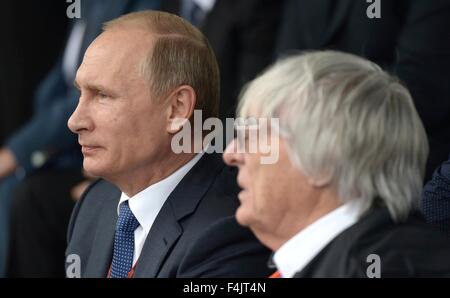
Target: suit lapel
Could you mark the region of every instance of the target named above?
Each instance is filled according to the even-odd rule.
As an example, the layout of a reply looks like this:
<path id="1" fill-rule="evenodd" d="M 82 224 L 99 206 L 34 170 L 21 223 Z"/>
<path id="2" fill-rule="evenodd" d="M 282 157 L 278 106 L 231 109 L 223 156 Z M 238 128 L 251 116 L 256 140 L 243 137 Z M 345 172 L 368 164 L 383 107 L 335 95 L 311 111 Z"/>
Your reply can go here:
<path id="1" fill-rule="evenodd" d="M 104 195 L 112 199 L 105 200 L 98 222 L 97 228 L 91 251 L 86 268 L 85 277 L 106 277 L 111 263 L 112 257 L 115 229 L 118 216 L 117 215 L 117 207 L 120 197 L 120 190 L 115 189 L 113 195 Z"/>
<path id="2" fill-rule="evenodd" d="M 339 252 L 343 258 L 343 256 L 350 251 L 352 246 L 367 242 L 371 235 L 375 235 L 384 228 L 394 224 L 387 208 L 381 205 L 381 203 L 377 200 L 374 207 L 370 208 L 366 213 L 362 215 L 359 221 L 345 230 L 334 239 L 311 260 L 303 269 L 294 275 L 295 278 L 316 277 L 333 277 L 333 274 L 330 274 L 326 256 Z M 333 270 L 344 270 L 348 268 L 342 268 L 336 265 Z M 338 265 L 338 257 L 334 257 L 333 261 Z"/>
<path id="3" fill-rule="evenodd" d="M 148 235 L 143 248 L 135 269 L 135 278 L 145 277 L 152 278 L 156 277 L 164 259 L 171 248 L 175 243 L 182 233 L 182 229 L 175 217 L 171 209 L 164 206 L 158 215 Z"/>
<path id="4" fill-rule="evenodd" d="M 165 261 L 170 257 L 168 253 L 182 234 L 183 230 L 180 221 L 194 212 L 198 204 L 209 188 L 218 173 L 224 166 L 220 158 L 217 154 L 205 154 L 182 180 L 168 198 L 162 208 L 154 222 L 146 239 L 145 243 L 135 270 L 135 277 L 156 277 Z"/>

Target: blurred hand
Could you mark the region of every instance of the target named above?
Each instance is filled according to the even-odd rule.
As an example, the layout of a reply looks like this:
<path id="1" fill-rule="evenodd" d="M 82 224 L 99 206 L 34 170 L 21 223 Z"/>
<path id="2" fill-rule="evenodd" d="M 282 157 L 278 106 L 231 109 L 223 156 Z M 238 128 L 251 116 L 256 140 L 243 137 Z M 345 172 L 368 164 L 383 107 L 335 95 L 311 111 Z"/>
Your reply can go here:
<path id="1" fill-rule="evenodd" d="M 84 192 L 92 182 L 91 180 L 85 180 L 78 184 L 74 187 L 71 190 L 71 196 L 74 201 L 77 202 L 81 197 Z"/>
<path id="2" fill-rule="evenodd" d="M 13 154 L 9 149 L 5 148 L 1 148 L 0 151 L 0 180 L 11 174 L 16 170 L 17 166 L 17 162 L 14 155 Z"/>

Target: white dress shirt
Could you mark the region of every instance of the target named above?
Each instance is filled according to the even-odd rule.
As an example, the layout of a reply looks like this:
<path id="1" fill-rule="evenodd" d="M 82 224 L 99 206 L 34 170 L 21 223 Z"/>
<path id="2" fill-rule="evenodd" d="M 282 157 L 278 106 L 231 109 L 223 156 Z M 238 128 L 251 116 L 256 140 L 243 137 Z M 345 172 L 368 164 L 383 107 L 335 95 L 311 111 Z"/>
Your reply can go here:
<path id="1" fill-rule="evenodd" d="M 358 221 L 361 209 L 361 204 L 356 199 L 343 205 L 320 218 L 313 223 L 302 230 L 292 238 L 282 245 L 274 254 L 273 260 L 282 277 L 289 278 L 294 276 L 294 274 L 300 271 L 327 245 L 336 237 L 345 230 L 354 224 Z"/>
<path id="2" fill-rule="evenodd" d="M 202 152 L 198 154 L 190 161 L 166 178 L 148 187 L 130 198 L 123 191 L 117 208 L 117 212 L 119 215 L 119 207 L 121 203 L 128 200 L 130 208 L 140 225 L 134 232 L 135 246 L 134 251 L 133 264 L 136 263 L 140 255 L 148 234 L 158 214 L 166 200 L 182 179 L 200 159 L 204 153 Z"/>

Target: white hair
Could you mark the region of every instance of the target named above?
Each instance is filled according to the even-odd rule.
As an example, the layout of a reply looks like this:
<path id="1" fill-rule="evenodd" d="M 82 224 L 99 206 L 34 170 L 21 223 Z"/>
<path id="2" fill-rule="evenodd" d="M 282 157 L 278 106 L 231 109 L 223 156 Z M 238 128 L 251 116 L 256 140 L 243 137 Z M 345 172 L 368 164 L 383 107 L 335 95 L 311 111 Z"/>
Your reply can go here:
<path id="1" fill-rule="evenodd" d="M 426 161 L 428 153 L 428 144 L 424 128 L 415 108 L 410 94 L 404 86 L 374 63 L 353 55 L 334 51 L 320 51 L 307 53 L 281 60 L 248 85 L 242 96 L 238 112 L 240 117 L 248 117 L 256 112 L 259 117 L 280 118 L 280 130 L 285 132 L 291 159 L 298 167 L 303 174 L 319 184 L 326 184 L 334 188 L 342 202 L 358 199 L 364 204 L 363 212 L 371 207 L 376 199 L 382 200 L 389 211 L 393 219 L 397 221 L 405 219 L 411 209 L 416 208 L 420 198 Z"/>

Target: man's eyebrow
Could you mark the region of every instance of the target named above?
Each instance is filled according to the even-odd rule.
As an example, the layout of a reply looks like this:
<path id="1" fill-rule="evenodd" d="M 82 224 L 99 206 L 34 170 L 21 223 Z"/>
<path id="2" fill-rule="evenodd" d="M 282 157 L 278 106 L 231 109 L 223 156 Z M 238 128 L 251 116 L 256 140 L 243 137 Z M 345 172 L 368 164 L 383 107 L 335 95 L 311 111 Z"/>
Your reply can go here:
<path id="1" fill-rule="evenodd" d="M 103 91 L 107 91 L 108 89 L 102 85 L 98 84 L 88 83 L 86 84 L 86 88 L 90 90 Z"/>
<path id="2" fill-rule="evenodd" d="M 115 94 L 114 90 L 112 90 L 100 84 L 97 84 L 87 83 L 85 86 L 87 89 L 96 91 L 107 92 L 113 94 Z M 79 90 L 81 90 L 81 88 L 77 82 L 76 79 L 73 84 L 74 84 L 75 88 L 76 88 Z"/>
<path id="3" fill-rule="evenodd" d="M 99 84 L 89 84 L 88 82 L 87 87 L 88 89 L 101 92 L 106 94 L 112 97 L 119 97 L 120 92 L 114 88 L 103 86 L 105 85 Z"/>

